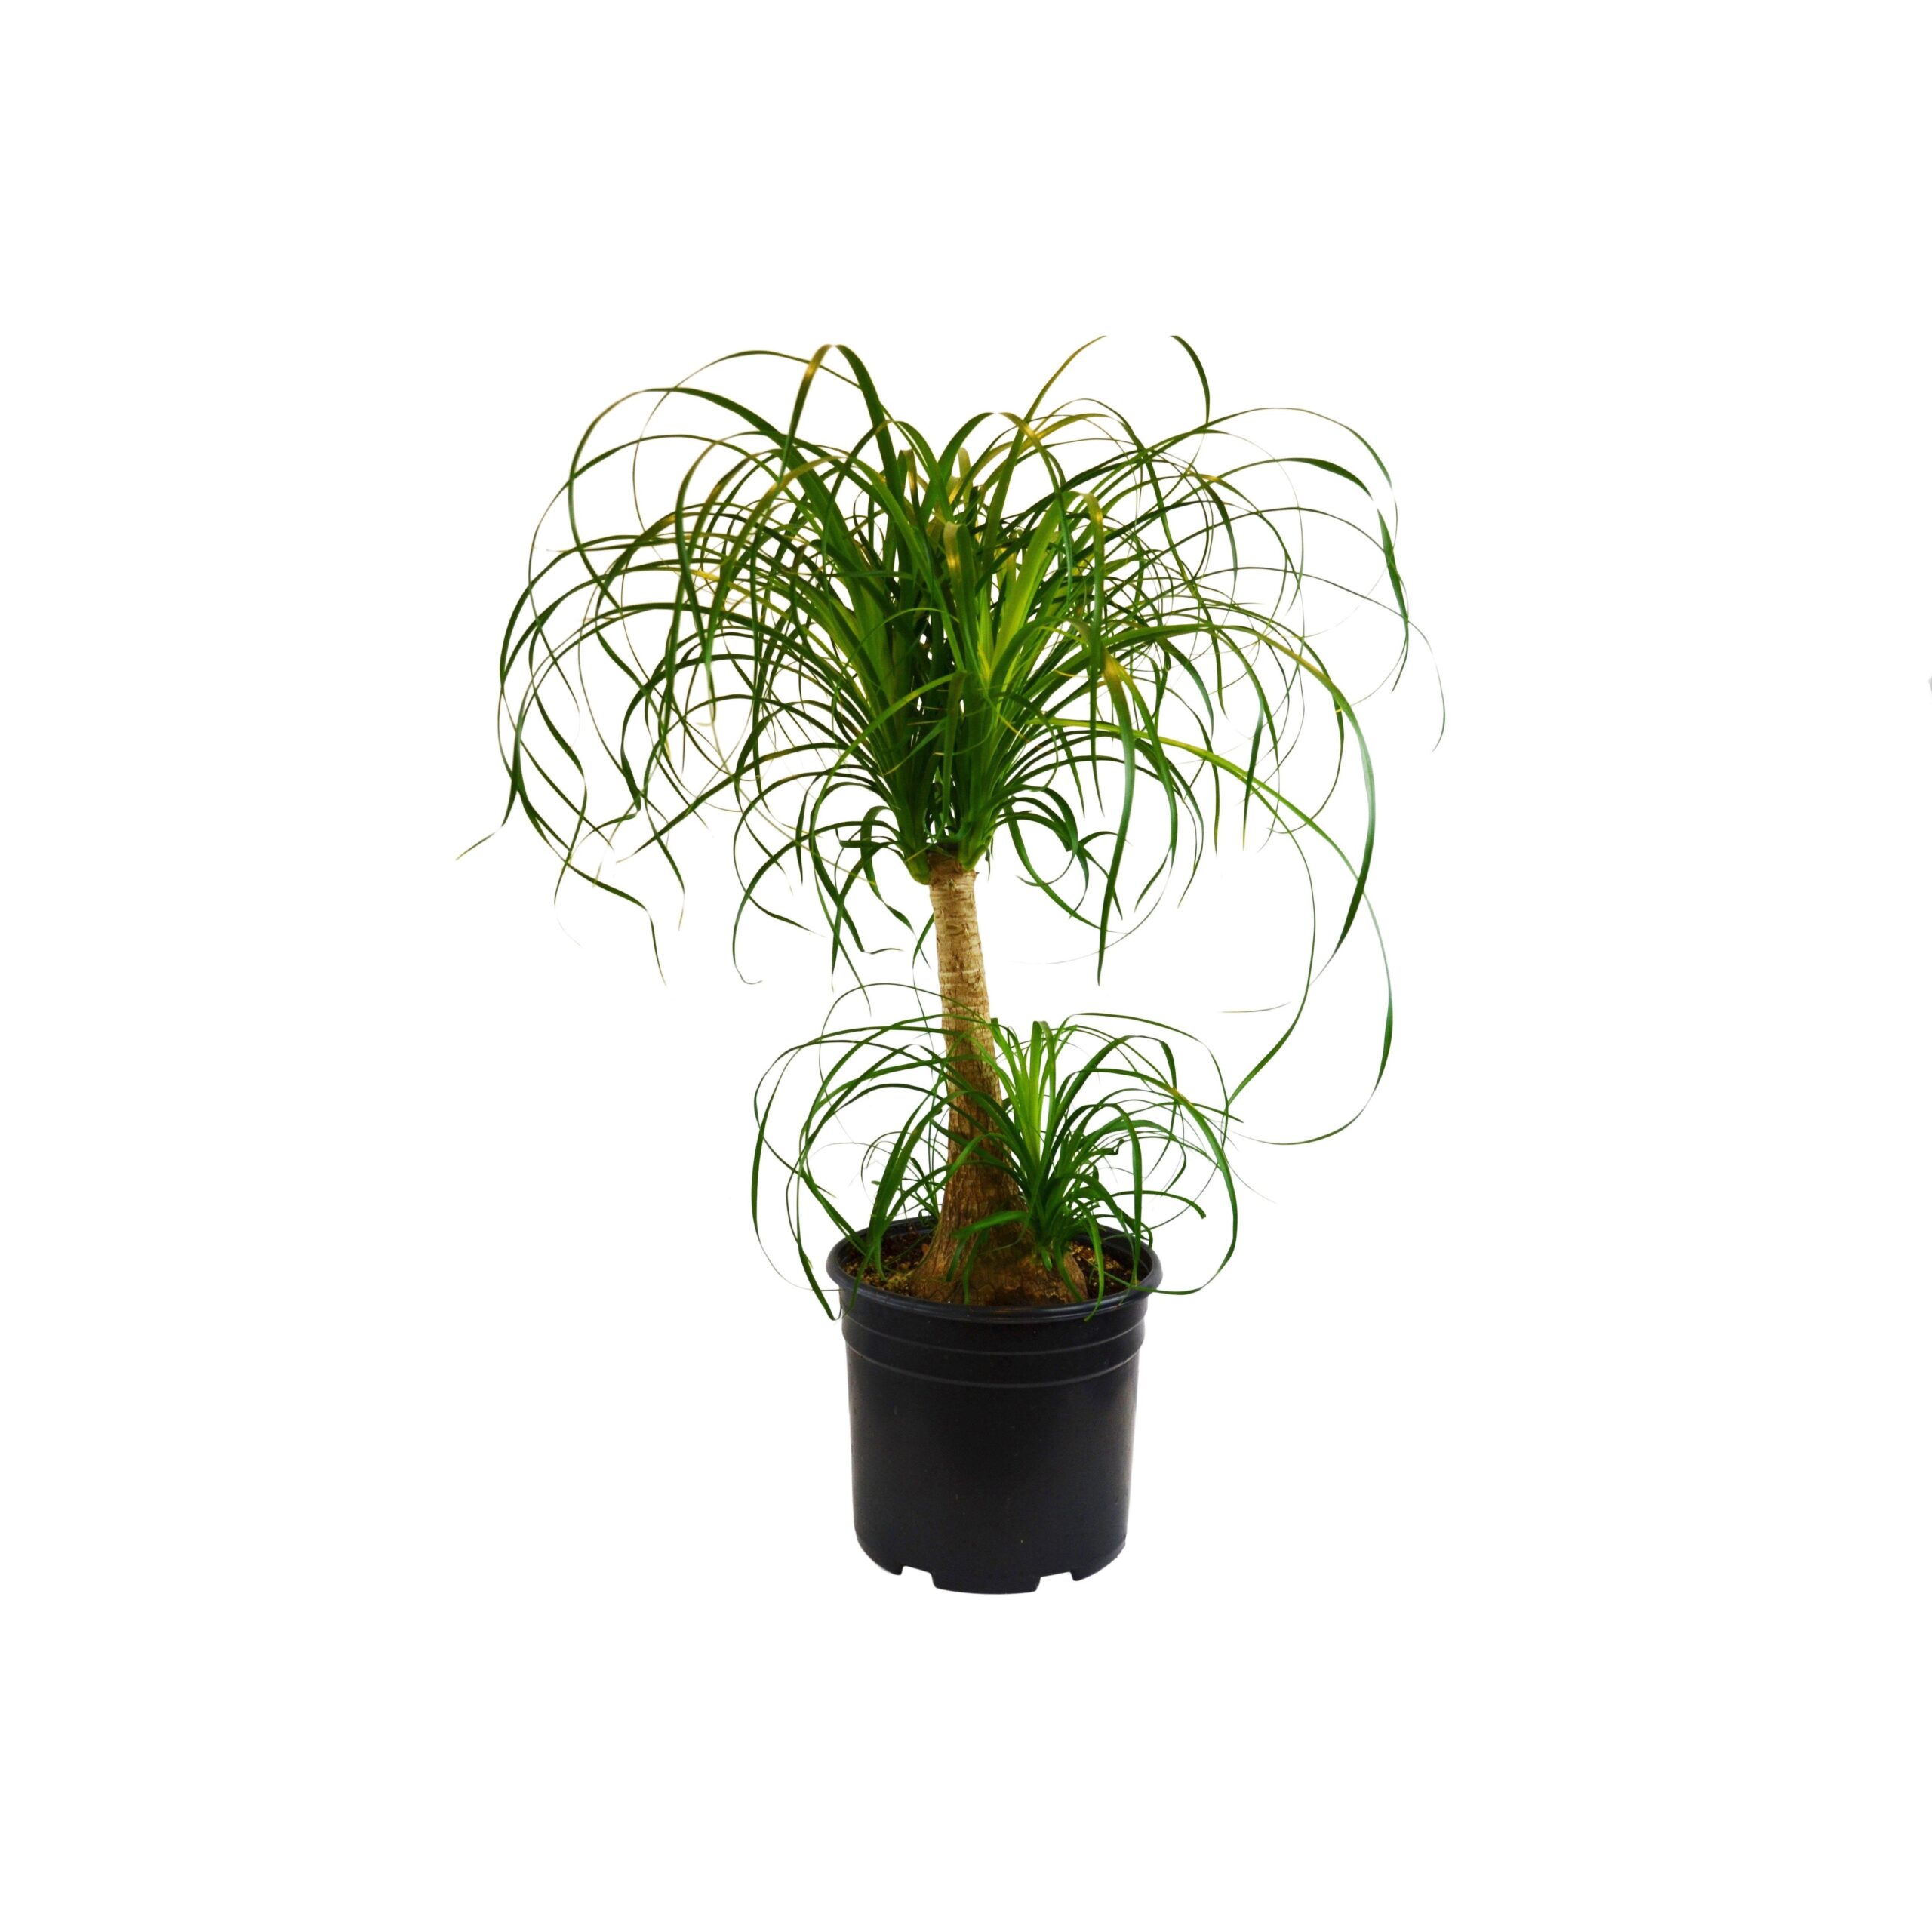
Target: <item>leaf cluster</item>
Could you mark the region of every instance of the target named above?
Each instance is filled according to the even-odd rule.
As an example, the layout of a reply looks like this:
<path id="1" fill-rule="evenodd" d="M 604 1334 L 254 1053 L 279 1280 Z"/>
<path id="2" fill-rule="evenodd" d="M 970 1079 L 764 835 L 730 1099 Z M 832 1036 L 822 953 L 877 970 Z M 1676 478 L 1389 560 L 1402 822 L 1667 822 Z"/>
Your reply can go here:
<path id="1" fill-rule="evenodd" d="M 1318 455 L 1273 457 L 1249 441 L 1247 413 L 1216 416 L 1204 372 L 1199 420 L 1149 441 L 1118 410 L 1092 400 L 1050 402 L 1063 365 L 1023 411 L 976 415 L 940 439 L 888 411 L 864 362 L 844 348 L 801 358 L 757 351 L 724 360 L 798 368 L 789 411 L 768 414 L 694 379 L 614 405 L 586 430 L 540 537 L 502 644 L 500 709 L 509 801 L 558 855 L 560 873 L 643 904 L 611 871 L 615 859 L 654 853 L 676 870 L 679 835 L 714 813 L 731 824 L 744 915 L 755 908 L 794 924 L 774 891 L 783 874 L 815 896 L 837 961 L 854 968 L 868 950 L 862 906 L 908 924 L 881 884 L 880 860 L 892 857 L 918 880 L 937 850 L 972 866 L 1001 841 L 1028 880 L 1094 931 L 1100 961 L 1114 933 L 1228 827 L 1311 838 L 1346 869 L 1350 892 L 1337 945 L 1359 912 L 1374 848 L 1373 773 L 1354 709 L 1309 626 L 1313 592 L 1387 617 L 1393 643 L 1385 675 L 1399 675 L 1411 638 L 1380 458 L 1350 431 L 1354 466 Z M 1366 813 L 1346 848 L 1321 823 L 1348 767 L 1358 770 Z M 819 432 L 812 407 L 829 383 L 852 426 Z M 1309 731 L 1328 749 L 1291 788 L 1287 761 Z M 1130 827 L 1146 827 L 1146 875 L 1124 878 Z M 699 429 L 660 426 L 672 405 L 710 421 Z M 634 433 L 616 426 L 644 401 L 651 412 Z"/>
<path id="2" fill-rule="evenodd" d="M 885 1239 L 897 1222 L 937 1217 L 948 1179 L 966 1161 L 997 1163 L 1015 1178 L 1023 1208 L 989 1213 L 968 1228 L 963 1275 L 970 1302 L 974 1251 L 999 1229 L 1017 1226 L 1049 1272 L 1057 1272 L 1076 1242 L 1097 1257 L 1108 1234 L 1126 1236 L 1134 1274 L 1155 1230 L 1183 1214 L 1205 1219 L 1211 1193 L 1225 1210 L 1228 1241 L 1216 1272 L 1234 1249 L 1240 1218 L 1229 1142 L 1234 1121 L 1226 1085 L 1210 1054 L 1180 1029 L 1120 1015 L 1095 1013 L 1018 1031 L 995 1020 L 985 1029 L 977 1074 L 962 1072 L 940 1020 L 928 1017 L 833 1026 L 779 1057 L 760 1084 L 752 1192 L 755 1222 L 776 1187 L 793 1246 L 810 1280 L 816 1275 L 805 1242 L 811 1209 L 828 1216 L 869 1269 L 884 1270 Z M 974 1138 L 955 1148 L 948 1137 L 951 1091 L 956 1087 L 979 1126 Z M 850 1220 L 839 1204 L 854 1169 L 871 1195 L 866 1220 Z M 786 1088 L 801 1081 L 808 1087 L 795 1131 L 778 1128 Z M 1180 1060 L 1188 1053 L 1201 1062 L 1200 1079 L 1184 1084 Z"/>

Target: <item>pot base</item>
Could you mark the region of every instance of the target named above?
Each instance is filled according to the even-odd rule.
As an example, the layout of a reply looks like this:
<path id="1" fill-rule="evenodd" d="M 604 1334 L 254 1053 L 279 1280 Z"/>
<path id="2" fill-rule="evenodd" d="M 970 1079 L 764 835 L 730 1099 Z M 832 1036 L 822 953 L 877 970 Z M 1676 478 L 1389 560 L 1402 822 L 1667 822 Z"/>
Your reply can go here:
<path id="1" fill-rule="evenodd" d="M 1035 1592 L 1047 1575 L 1066 1574 L 1076 1583 L 1109 1565 L 1124 1549 L 1124 1540 L 1109 1553 L 1087 1567 L 1006 1580 L 987 1578 L 949 1577 L 937 1572 L 928 1572 L 934 1589 L 958 1593 L 989 1594 L 1019 1594 Z M 862 1537 L 857 1539 L 863 1552 L 880 1568 L 894 1575 L 903 1574 L 906 1568 L 919 1566 L 891 1562 L 868 1546 Z"/>

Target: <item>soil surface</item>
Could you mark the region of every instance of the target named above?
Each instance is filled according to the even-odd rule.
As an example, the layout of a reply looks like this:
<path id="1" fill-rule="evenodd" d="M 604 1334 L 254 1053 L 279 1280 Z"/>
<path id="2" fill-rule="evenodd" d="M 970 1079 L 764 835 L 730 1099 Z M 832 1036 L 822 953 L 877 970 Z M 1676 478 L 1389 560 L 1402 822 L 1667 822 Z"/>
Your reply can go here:
<path id="1" fill-rule="evenodd" d="M 912 1229 L 888 1235 L 883 1245 L 884 1269 L 874 1272 L 858 1260 L 847 1263 L 854 1277 L 869 1287 L 918 1299 L 909 1286 L 931 1240 L 928 1231 Z M 1065 1306 L 1095 1297 L 1096 1272 L 1092 1249 L 1087 1242 L 1070 1243 L 1065 1256 L 1083 1285 L 1083 1293 L 1077 1297 L 1070 1287 L 1060 1300 Z M 1115 1294 L 1136 1285 L 1127 1262 L 1109 1254 L 1103 1257 L 1107 1292 Z M 948 1300 L 954 1304 L 964 1304 L 968 1297 L 956 1287 Z"/>

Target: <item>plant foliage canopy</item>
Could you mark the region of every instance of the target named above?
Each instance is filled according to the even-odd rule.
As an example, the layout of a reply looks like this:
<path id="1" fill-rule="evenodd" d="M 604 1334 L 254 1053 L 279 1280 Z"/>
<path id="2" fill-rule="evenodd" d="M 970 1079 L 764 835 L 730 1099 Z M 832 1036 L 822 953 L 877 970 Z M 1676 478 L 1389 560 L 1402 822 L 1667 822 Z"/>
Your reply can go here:
<path id="1" fill-rule="evenodd" d="M 1357 916 L 1374 845 L 1372 773 L 1354 709 L 1303 620 L 1313 587 L 1389 613 L 1399 629 L 1389 671 L 1398 676 L 1410 637 L 1383 466 L 1351 431 L 1355 467 L 1323 455 L 1272 457 L 1248 440 L 1255 411 L 1217 417 L 1201 373 L 1200 420 L 1150 442 L 1107 405 L 1048 401 L 1067 364 L 1022 413 L 977 415 L 939 441 L 888 411 L 859 356 L 843 348 L 801 358 L 756 350 L 740 356 L 799 367 L 788 416 L 769 416 L 697 380 L 640 393 L 654 413 L 635 433 L 614 433 L 623 403 L 601 414 L 580 441 L 504 638 L 501 661 L 503 740 L 511 801 L 558 855 L 562 872 L 629 899 L 608 866 L 622 851 L 672 855 L 680 828 L 721 806 L 737 825 L 743 914 L 783 869 L 811 882 L 839 958 L 863 950 L 859 900 L 891 911 L 876 869 L 894 856 L 921 880 L 936 850 L 973 866 L 1004 832 L 1026 878 L 1094 928 L 1101 958 L 1119 919 L 1228 822 L 1312 836 L 1347 866 L 1352 888 L 1337 943 Z M 1320 823 L 1346 761 L 1356 764 L 1370 809 L 1346 852 Z M 1331 743 L 1330 774 L 1309 796 L 1283 789 L 1285 761 L 1312 724 Z M 808 405 L 828 380 L 860 405 L 854 432 L 835 442 L 808 432 Z M 1128 828 L 1152 819 L 1156 857 L 1149 877 L 1123 881 Z M 711 413 L 707 430 L 657 427 L 657 411 L 675 400 Z M 681 457 L 665 501 L 643 507 L 651 458 Z"/>

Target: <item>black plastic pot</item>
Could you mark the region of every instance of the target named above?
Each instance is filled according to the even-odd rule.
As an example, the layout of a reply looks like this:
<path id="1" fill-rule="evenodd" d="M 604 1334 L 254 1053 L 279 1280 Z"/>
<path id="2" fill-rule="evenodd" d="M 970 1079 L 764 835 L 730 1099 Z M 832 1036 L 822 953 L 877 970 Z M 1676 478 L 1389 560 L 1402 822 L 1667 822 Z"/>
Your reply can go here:
<path id="1" fill-rule="evenodd" d="M 1094 1304 L 1039 1309 L 986 1309 L 930 1303 L 866 1287 L 848 1272 L 852 1251 L 842 1242 L 827 1262 L 840 1296 L 848 1368 L 855 1531 L 862 1549 L 887 1571 L 925 1570 L 940 1589 L 986 1594 L 1033 1591 L 1043 1576 L 1069 1571 L 1077 1581 L 1119 1555 L 1127 1531 L 1139 1353 L 1150 1291 L 1161 1278 L 1158 1259 L 1143 1249 L 1139 1287 Z M 1107 1242 L 1124 1258 L 1124 1241 Z"/>

